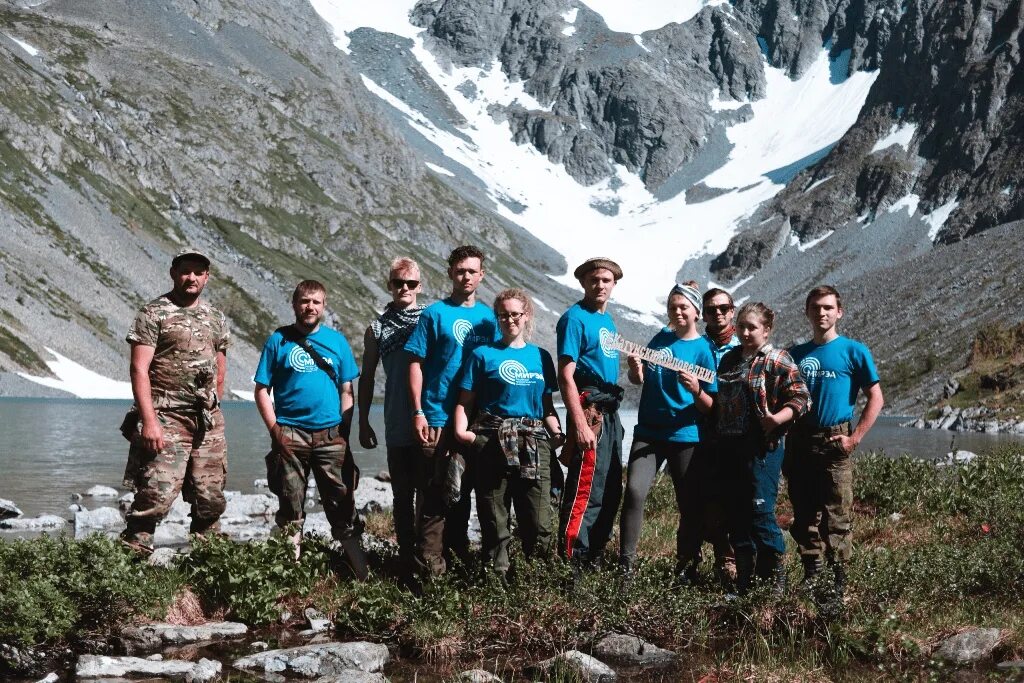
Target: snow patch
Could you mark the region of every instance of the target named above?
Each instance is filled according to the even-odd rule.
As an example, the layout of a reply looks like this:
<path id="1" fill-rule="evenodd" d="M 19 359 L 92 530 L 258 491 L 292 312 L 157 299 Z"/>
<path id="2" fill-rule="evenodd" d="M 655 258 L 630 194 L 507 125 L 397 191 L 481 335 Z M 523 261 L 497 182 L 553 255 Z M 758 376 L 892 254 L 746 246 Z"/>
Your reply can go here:
<path id="1" fill-rule="evenodd" d="M 645 46 L 643 39 L 641 35 L 633 35 L 634 42 L 642 49 L 646 52 L 651 52 L 650 49 Z"/>
<path id="2" fill-rule="evenodd" d="M 831 175 L 816 181 L 804 190 L 804 194 L 810 192 L 822 184 L 835 177 Z"/>
<path id="3" fill-rule="evenodd" d="M 26 42 L 8 34 L 7 33 L 7 37 L 21 47 L 28 54 L 33 57 L 38 56 L 40 52 L 38 49 Z"/>
<path id="4" fill-rule="evenodd" d="M 237 398 L 244 401 L 253 402 L 255 401 L 253 391 L 245 391 L 236 389 L 232 389 L 230 393 Z"/>
<path id="5" fill-rule="evenodd" d="M 546 312 L 551 312 L 551 310 L 546 304 L 536 297 L 532 297 L 533 302 L 542 310 Z"/>
<path id="6" fill-rule="evenodd" d="M 747 101 L 729 100 L 724 100 L 720 98 L 720 88 L 713 89 L 709 103 L 712 110 L 716 112 L 736 110 L 748 103 Z"/>
<path id="7" fill-rule="evenodd" d="M 772 67 L 764 60 L 767 89 L 765 98 L 750 103 L 754 114 L 748 121 L 730 127 L 727 131 L 728 140 L 734 145 L 727 164 L 704 179 L 708 186 L 724 188 L 745 187 L 761 181 L 766 174 L 784 169 L 820 153 L 835 144 L 855 122 L 870 89 L 879 72 L 857 72 L 839 84 L 831 83 L 830 64 L 827 51 L 822 50 L 813 64 L 799 80 L 791 81 L 783 70 Z"/>
<path id="8" fill-rule="evenodd" d="M 56 360 L 46 361 L 46 365 L 57 378 L 41 377 L 18 372 L 18 375 L 25 379 L 41 385 L 67 392 L 78 398 L 105 399 L 132 399 L 133 395 L 130 382 L 117 381 L 94 372 L 49 348 L 44 347 Z"/>
<path id="9" fill-rule="evenodd" d="M 831 236 L 834 232 L 834 230 L 830 230 L 821 236 L 810 240 L 806 242 L 800 242 L 797 237 L 797 244 L 796 244 L 798 251 L 805 252 Z"/>
<path id="10" fill-rule="evenodd" d="M 960 204 L 957 200 L 953 199 L 937 208 L 923 217 L 925 221 L 929 226 L 928 236 L 930 241 L 934 242 L 939 232 L 952 213 L 953 213 Z"/>
<path id="11" fill-rule="evenodd" d="M 575 26 L 567 26 L 561 31 L 562 35 L 569 37 L 573 36 L 577 30 Z"/>
<path id="12" fill-rule="evenodd" d="M 562 34 L 566 36 L 573 36 L 576 32 L 576 28 L 572 25 L 575 23 L 579 10 L 578 8 L 574 8 L 567 11 L 561 15 L 563 20 L 569 25 L 562 30 Z"/>
<path id="13" fill-rule="evenodd" d="M 855 74 L 839 85 L 829 84 L 829 61 L 825 50 L 804 77 L 794 83 L 780 70 L 767 66 L 767 98 L 752 104 L 754 117 L 726 131 L 735 147 L 726 166 L 715 173 L 712 185 L 729 190 L 707 201 L 688 206 L 684 192 L 666 201 L 656 200 L 637 175 L 618 165 L 613 177 L 586 188 L 530 144 L 516 145 L 505 120 L 495 121 L 488 109 L 518 103 L 527 108 L 550 110 L 525 92 L 521 82 L 510 82 L 497 62 L 488 68 L 460 67 L 438 61 L 426 48 L 421 30 L 407 22 L 413 0 L 387 0 L 382 11 L 378 7 L 356 8 L 350 0 L 310 0 L 338 36 L 364 25 L 413 39 L 412 54 L 467 122 L 461 137 L 436 127 L 429 118 L 364 76 L 364 85 L 405 117 L 410 127 L 483 182 L 495 213 L 519 225 L 565 257 L 569 271 L 550 277 L 578 291 L 579 285 L 570 273 L 574 266 L 596 253 L 612 253 L 626 273 L 614 292 L 614 301 L 659 320 L 665 314 L 661 295 L 675 282 L 680 264 L 691 257 L 722 251 L 736 231 L 736 226 L 785 186 L 763 175 L 787 165 L 806 163 L 805 157 L 835 143 L 853 123 L 877 74 Z M 588 5 L 604 14 L 611 27 L 635 34 L 674 21 L 682 21 L 719 0 L 692 0 L 624 3 L 619 0 L 601 0 Z M 458 90 L 467 79 L 477 86 L 472 100 Z M 594 208 L 616 204 L 619 213 L 612 217 Z M 721 109 L 733 109 L 747 103 L 723 102 Z M 536 294 L 543 294 L 543 283 L 532 283 Z M 652 253 L 667 255 L 652 259 Z"/>
<path id="14" fill-rule="evenodd" d="M 602 16 L 609 29 L 620 32 L 638 34 L 650 30 L 658 29 L 672 22 L 681 23 L 689 20 L 705 7 L 724 4 L 729 0 L 633 0 L 629 1 L 619 0 L 587 0 L 583 3 Z"/>
<path id="15" fill-rule="evenodd" d="M 870 153 L 874 153 L 895 145 L 901 145 L 905 150 L 909 150 L 909 146 L 916 131 L 917 125 L 913 123 L 893 124 L 888 135 L 876 142 Z"/>
<path id="16" fill-rule="evenodd" d="M 908 214 L 912 216 L 917 213 L 918 206 L 920 202 L 921 196 L 911 193 L 898 200 L 887 209 L 887 213 L 895 213 L 902 210 L 907 210 Z"/>
<path id="17" fill-rule="evenodd" d="M 425 165 L 431 170 L 439 174 L 451 177 L 455 177 L 455 174 L 449 170 L 445 168 L 429 162 L 426 162 Z"/>

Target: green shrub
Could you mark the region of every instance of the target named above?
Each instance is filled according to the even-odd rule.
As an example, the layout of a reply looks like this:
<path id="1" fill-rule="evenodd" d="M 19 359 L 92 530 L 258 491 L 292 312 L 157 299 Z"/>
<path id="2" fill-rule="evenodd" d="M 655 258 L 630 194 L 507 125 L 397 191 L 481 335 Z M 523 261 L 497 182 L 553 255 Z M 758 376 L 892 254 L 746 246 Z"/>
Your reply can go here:
<path id="1" fill-rule="evenodd" d="M 266 541 L 240 544 L 218 537 L 195 540 L 190 554 L 184 561 L 182 567 L 189 583 L 208 608 L 226 607 L 231 616 L 249 624 L 264 624 L 277 620 L 281 612 L 280 602 L 287 597 L 308 595 L 318 581 L 329 574 L 329 553 L 321 543 L 308 539 L 304 543 L 301 562 L 295 560 L 291 543 L 284 535 L 274 534 Z"/>
<path id="2" fill-rule="evenodd" d="M 0 596 L 0 641 L 25 645 L 69 638 L 73 635 L 92 632 L 104 633 L 136 615 L 156 616 L 163 612 L 180 586 L 180 576 L 173 571 L 150 567 L 115 541 L 98 535 L 77 542 L 65 536 L 0 543 L 0 585 L 5 586 Z"/>

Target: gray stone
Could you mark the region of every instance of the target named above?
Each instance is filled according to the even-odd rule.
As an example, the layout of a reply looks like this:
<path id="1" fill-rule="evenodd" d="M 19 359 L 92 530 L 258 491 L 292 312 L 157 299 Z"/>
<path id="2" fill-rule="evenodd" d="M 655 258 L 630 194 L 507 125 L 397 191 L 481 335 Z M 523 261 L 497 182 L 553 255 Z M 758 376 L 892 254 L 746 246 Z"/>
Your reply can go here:
<path id="1" fill-rule="evenodd" d="M 355 505 L 360 512 L 379 511 L 392 508 L 394 501 L 393 491 L 390 484 L 376 478 L 367 478 L 361 480 L 355 492 Z"/>
<path id="2" fill-rule="evenodd" d="M 323 511 L 307 514 L 304 522 L 303 531 L 303 535 L 316 535 L 330 539 L 331 537 L 331 527 Z"/>
<path id="3" fill-rule="evenodd" d="M 316 679 L 315 683 L 388 683 L 388 679 L 381 673 L 373 673 L 367 672 L 357 669 L 349 669 L 336 674 L 326 676 Z"/>
<path id="4" fill-rule="evenodd" d="M 147 563 L 151 566 L 165 568 L 172 566 L 178 554 L 174 549 L 166 547 L 161 547 L 154 550 L 147 560 Z"/>
<path id="5" fill-rule="evenodd" d="M 315 678 L 336 674 L 340 674 L 349 669 L 358 669 L 365 672 L 380 672 L 391 657 L 385 645 L 365 642 L 333 643 L 309 645 L 294 648 L 273 650 L 247 656 L 234 661 L 233 666 L 238 669 L 271 673 L 284 673 L 305 678 Z"/>
<path id="6" fill-rule="evenodd" d="M 53 529 L 61 529 L 67 524 L 67 520 L 55 515 L 43 515 L 33 518 L 17 518 L 0 520 L 0 529 L 14 531 L 31 531 Z"/>
<path id="7" fill-rule="evenodd" d="M 127 513 L 134 501 L 135 494 L 132 492 L 128 492 L 121 496 L 118 500 L 118 506 L 122 513 Z"/>
<path id="8" fill-rule="evenodd" d="M 651 665 L 671 662 L 677 657 L 676 653 L 659 647 L 635 636 L 620 634 L 609 634 L 600 640 L 594 647 L 593 653 L 603 659 L 608 659 L 638 665 Z"/>
<path id="9" fill-rule="evenodd" d="M 613 681 L 617 678 L 616 672 L 598 659 L 577 650 L 571 650 L 559 654 L 554 657 L 536 664 L 535 668 L 546 675 L 558 671 L 565 672 L 578 677 L 587 683 L 603 683 Z"/>
<path id="10" fill-rule="evenodd" d="M 190 521 L 191 505 L 185 502 L 180 494 L 179 494 L 174 501 L 168 513 L 164 518 L 163 523 L 172 523 L 188 525 Z"/>
<path id="11" fill-rule="evenodd" d="M 108 486 L 96 485 L 86 491 L 85 495 L 94 498 L 101 499 L 118 498 L 120 495 L 117 490 Z"/>
<path id="12" fill-rule="evenodd" d="M 457 676 L 456 680 L 465 683 L 502 683 L 502 679 L 494 674 L 485 670 L 479 669 L 474 669 L 462 672 Z"/>
<path id="13" fill-rule="evenodd" d="M 1001 631 L 997 628 L 982 628 L 965 631 L 954 635 L 941 642 L 934 653 L 934 657 L 943 660 L 963 664 L 974 663 L 990 659 L 1001 638 Z"/>
<path id="14" fill-rule="evenodd" d="M 155 642 L 161 645 L 180 645 L 220 640 L 240 638 L 245 636 L 248 631 L 246 624 L 231 622 L 213 622 L 209 623 L 191 626 L 162 623 L 156 623 L 127 628 L 122 631 L 122 638 L 142 643 L 151 643 Z"/>
<path id="15" fill-rule="evenodd" d="M 266 478 L 260 478 L 254 480 L 253 484 L 254 488 L 260 489 L 261 488 L 266 488 L 270 485 Z"/>
<path id="16" fill-rule="evenodd" d="M 1001 662 L 996 665 L 996 668 L 1000 670 L 1024 670 L 1024 660 L 1011 660 L 1007 661 Z"/>
<path id="17" fill-rule="evenodd" d="M 10 500 L 0 498 L 0 520 L 21 517 L 23 514 L 21 510 Z"/>
<path id="18" fill-rule="evenodd" d="M 51 672 L 41 679 L 34 683 L 55 683 L 59 680 L 59 676 L 55 672 Z"/>
<path id="19" fill-rule="evenodd" d="M 311 630 L 315 633 L 325 632 L 331 628 L 331 624 L 330 620 L 326 619 L 322 613 L 311 607 L 304 610 L 304 615 Z"/>
<path id="20" fill-rule="evenodd" d="M 383 482 L 391 482 L 392 480 L 389 470 L 380 470 L 376 476 L 376 479 Z"/>
<path id="21" fill-rule="evenodd" d="M 119 531 L 125 528 L 125 522 L 118 510 L 114 508 L 103 507 L 92 510 L 84 509 L 75 513 L 74 523 L 76 539 L 81 539 L 97 531 Z"/>
<path id="22" fill-rule="evenodd" d="M 250 649 L 254 652 L 260 652 L 265 651 L 269 649 L 269 643 L 262 641 L 255 641 L 250 644 Z"/>
<path id="23" fill-rule="evenodd" d="M 154 545 L 159 546 L 182 545 L 187 544 L 189 540 L 189 533 L 188 526 L 175 522 L 169 522 L 165 521 L 157 525 L 153 538 Z"/>
<path id="24" fill-rule="evenodd" d="M 105 678 L 122 678 L 130 676 L 154 676 L 165 677 L 190 683 L 204 683 L 219 677 L 221 669 L 220 662 L 203 658 L 196 662 L 173 660 L 153 661 L 136 657 L 113 657 L 93 655 L 81 655 L 76 666 L 76 676 L 80 679 Z"/>
<path id="25" fill-rule="evenodd" d="M 263 494 L 236 494 L 227 500 L 227 505 L 223 516 L 228 518 L 240 516 L 268 518 L 278 511 L 279 505 L 278 499 L 274 496 Z"/>

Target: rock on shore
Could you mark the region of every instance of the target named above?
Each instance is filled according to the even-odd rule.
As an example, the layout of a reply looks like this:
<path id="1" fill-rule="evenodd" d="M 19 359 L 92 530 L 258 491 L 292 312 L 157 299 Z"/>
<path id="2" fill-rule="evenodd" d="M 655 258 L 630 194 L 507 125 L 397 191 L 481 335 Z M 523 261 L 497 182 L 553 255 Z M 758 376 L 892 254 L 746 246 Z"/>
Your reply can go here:
<path id="1" fill-rule="evenodd" d="M 268 674 L 288 674 L 310 679 L 343 674 L 348 670 L 355 669 L 369 673 L 380 672 L 391 657 L 385 645 L 366 642 L 355 642 L 343 643 L 333 642 L 286 649 L 270 650 L 240 658 L 232 663 L 235 668 L 250 671 L 261 671 Z"/>
<path id="2" fill-rule="evenodd" d="M 92 655 L 82 655 L 78 660 L 76 668 L 76 676 L 80 679 L 113 678 L 123 678 L 129 676 L 152 676 L 163 677 L 190 683 L 205 683 L 220 677 L 222 666 L 220 662 L 204 658 L 196 662 L 177 660 L 155 660 L 132 657 L 112 657 Z"/>

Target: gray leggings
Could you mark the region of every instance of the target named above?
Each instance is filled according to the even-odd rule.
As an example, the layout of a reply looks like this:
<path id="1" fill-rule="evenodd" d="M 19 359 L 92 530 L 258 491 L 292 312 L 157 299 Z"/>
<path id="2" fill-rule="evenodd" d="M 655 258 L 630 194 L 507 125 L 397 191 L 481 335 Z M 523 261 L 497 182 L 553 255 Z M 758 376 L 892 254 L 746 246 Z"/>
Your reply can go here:
<path id="1" fill-rule="evenodd" d="M 628 462 L 626 493 L 620 523 L 620 565 L 630 566 L 634 564 L 644 516 L 644 505 L 656 474 L 665 461 L 668 465 L 668 470 L 672 478 L 677 507 L 680 512 L 680 523 L 677 532 L 677 560 L 681 565 L 692 561 L 698 556 L 701 539 L 699 519 L 699 492 L 691 466 L 696 444 L 634 439 Z"/>

